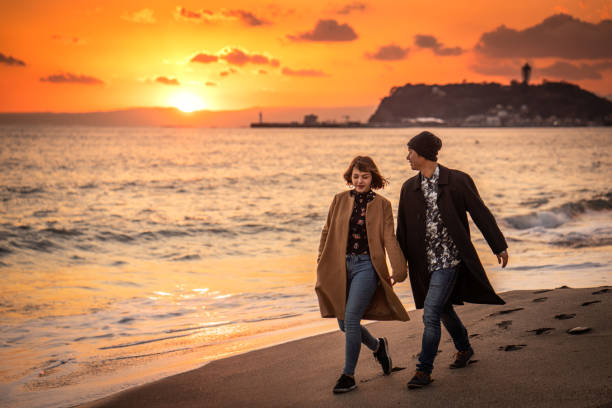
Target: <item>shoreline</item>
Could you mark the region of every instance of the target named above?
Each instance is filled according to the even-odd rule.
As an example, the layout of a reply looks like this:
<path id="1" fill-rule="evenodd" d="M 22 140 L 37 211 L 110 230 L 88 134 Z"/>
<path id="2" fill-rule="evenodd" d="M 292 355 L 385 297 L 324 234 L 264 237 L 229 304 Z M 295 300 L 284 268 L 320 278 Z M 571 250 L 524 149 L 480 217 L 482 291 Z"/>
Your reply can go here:
<path id="1" fill-rule="evenodd" d="M 428 389 L 408 392 L 405 385 L 413 373 L 420 342 L 422 309 L 409 311 L 411 322 L 374 322 L 368 324 L 374 335 L 383 335 L 389 338 L 394 365 L 398 371 L 385 378 L 368 351 L 363 347 L 356 373 L 358 389 L 345 395 L 335 396 L 330 391 L 341 370 L 343 358 L 343 336 L 338 330 L 269 346 L 207 363 L 199 368 L 129 389 L 79 406 L 84 407 L 116 407 L 145 406 L 150 407 L 193 406 L 277 406 L 393 406 L 405 402 L 435 406 L 519 406 L 597 406 L 612 402 L 612 355 L 607 351 L 612 337 L 612 290 L 610 286 L 576 289 L 566 288 L 512 291 L 501 294 L 508 304 L 500 306 L 467 304 L 456 309 L 468 329 L 477 361 L 464 370 L 448 370 L 446 366 L 454 351 L 447 333 L 443 329 L 440 350 L 433 376 L 437 380 Z M 565 331 L 578 326 L 592 327 L 591 331 L 582 335 L 570 335 Z M 558 314 L 575 315 L 568 320 L 554 319 Z M 533 330 L 546 329 L 539 335 Z"/>

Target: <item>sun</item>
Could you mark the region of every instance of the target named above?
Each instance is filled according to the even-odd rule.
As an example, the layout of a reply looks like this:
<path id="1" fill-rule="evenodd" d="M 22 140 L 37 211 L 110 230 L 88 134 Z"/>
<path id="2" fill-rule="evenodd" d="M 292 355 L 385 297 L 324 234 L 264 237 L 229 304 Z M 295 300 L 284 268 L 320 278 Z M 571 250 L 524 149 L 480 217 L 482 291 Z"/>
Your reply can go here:
<path id="1" fill-rule="evenodd" d="M 183 112 L 191 112 L 204 109 L 205 105 L 201 98 L 195 94 L 190 92 L 182 92 L 173 95 L 170 99 L 170 104 Z"/>

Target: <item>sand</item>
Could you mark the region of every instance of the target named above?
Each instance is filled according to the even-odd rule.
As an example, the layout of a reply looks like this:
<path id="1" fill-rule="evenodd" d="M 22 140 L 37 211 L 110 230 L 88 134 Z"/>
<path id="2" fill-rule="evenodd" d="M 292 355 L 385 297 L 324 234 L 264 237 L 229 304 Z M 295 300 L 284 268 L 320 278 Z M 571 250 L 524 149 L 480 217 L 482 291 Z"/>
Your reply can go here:
<path id="1" fill-rule="evenodd" d="M 368 328 L 375 336 L 387 336 L 395 370 L 390 376 L 383 376 L 370 351 L 363 346 L 356 372 L 357 389 L 346 394 L 334 395 L 332 389 L 342 370 L 344 357 L 344 335 L 339 331 L 302 339 L 212 362 L 200 368 L 127 390 L 100 400 L 86 404 L 81 407 L 403 407 L 612 407 L 612 287 L 578 289 L 562 288 L 545 291 L 513 291 L 501 294 L 508 304 L 501 306 L 468 304 L 455 308 L 468 329 L 475 352 L 473 363 L 464 369 L 452 370 L 447 367 L 453 361 L 454 347 L 444 328 L 431 386 L 417 390 L 408 390 L 406 384 L 413 375 L 423 327 L 421 311 L 411 311 L 409 322 L 378 322 L 369 324 Z M 592 329 L 585 334 L 570 335 L 566 331 L 576 327 L 587 327 Z M 572 318 L 560 319 L 554 317 L 562 314 Z"/>

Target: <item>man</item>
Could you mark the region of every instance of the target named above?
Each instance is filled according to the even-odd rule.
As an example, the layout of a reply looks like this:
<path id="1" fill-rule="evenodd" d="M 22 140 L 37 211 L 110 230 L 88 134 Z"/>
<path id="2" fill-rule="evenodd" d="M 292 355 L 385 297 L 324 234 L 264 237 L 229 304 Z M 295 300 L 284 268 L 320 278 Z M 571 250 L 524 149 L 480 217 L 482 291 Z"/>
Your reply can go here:
<path id="1" fill-rule="evenodd" d="M 508 261 L 507 244 L 493 216 L 481 199 L 474 183 L 469 175 L 460 171 L 449 169 L 437 163 L 437 155 L 442 145 L 441 139 L 425 130 L 408 141 L 408 159 L 413 170 L 418 170 L 419 174 L 407 180 L 402 187 L 399 204 L 397 232 L 397 239 L 409 265 L 409 273 L 414 299 L 417 309 L 423 308 L 424 329 L 421 352 L 415 375 L 408 383 L 408 388 L 420 388 L 432 383 L 431 375 L 440 340 L 440 322 L 441 320 L 452 338 L 457 351 L 456 358 L 450 368 L 462 368 L 467 366 L 474 352 L 469 342 L 467 331 L 451 305 L 466 302 L 492 304 L 505 304 L 503 300 L 495 294 L 471 242 L 467 211 L 480 230 L 500 263 L 505 267 Z"/>

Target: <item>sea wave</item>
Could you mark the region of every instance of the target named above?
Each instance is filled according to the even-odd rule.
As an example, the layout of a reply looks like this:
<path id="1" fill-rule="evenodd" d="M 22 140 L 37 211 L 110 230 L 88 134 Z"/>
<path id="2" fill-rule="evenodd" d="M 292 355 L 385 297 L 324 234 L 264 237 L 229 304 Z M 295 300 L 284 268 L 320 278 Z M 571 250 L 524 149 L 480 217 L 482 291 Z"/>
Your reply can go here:
<path id="1" fill-rule="evenodd" d="M 566 203 L 551 209 L 531 212 L 527 214 L 506 217 L 504 220 L 509 226 L 515 229 L 522 230 L 538 227 L 549 228 L 556 228 L 564 224 L 578 216 L 586 213 L 589 211 L 608 211 L 612 210 L 612 192 L 609 192 L 604 195 L 600 195 L 590 199 L 585 199 L 573 202 Z"/>

